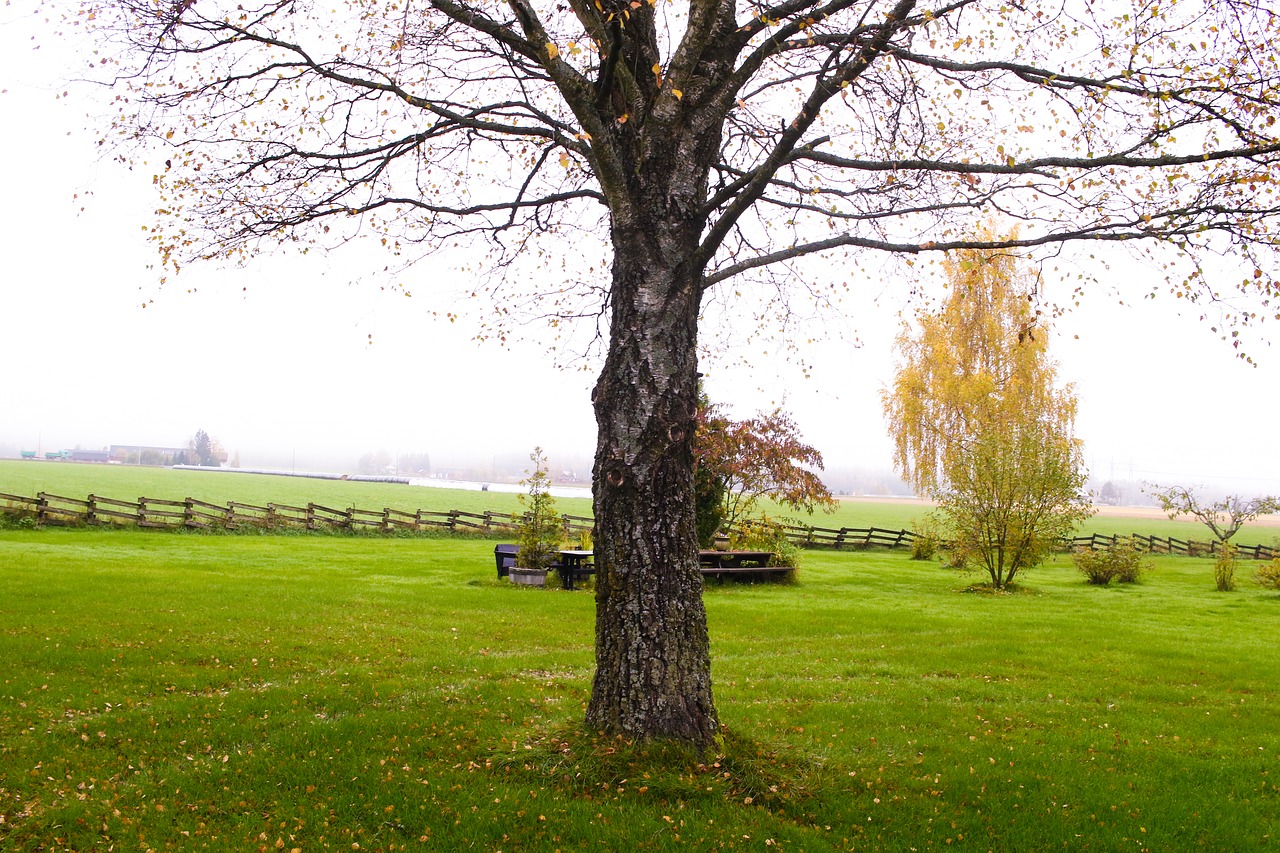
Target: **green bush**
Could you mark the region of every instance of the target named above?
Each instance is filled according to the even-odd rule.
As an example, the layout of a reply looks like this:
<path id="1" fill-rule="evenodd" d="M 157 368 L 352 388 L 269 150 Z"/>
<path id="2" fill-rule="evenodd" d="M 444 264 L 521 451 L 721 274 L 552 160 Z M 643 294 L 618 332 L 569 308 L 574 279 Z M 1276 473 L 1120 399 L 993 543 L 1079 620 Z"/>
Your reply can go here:
<path id="1" fill-rule="evenodd" d="M 1217 591 L 1229 592 L 1235 589 L 1234 575 L 1237 561 L 1235 547 L 1227 543 L 1223 543 L 1222 547 L 1217 556 L 1214 568 L 1215 583 Z"/>
<path id="2" fill-rule="evenodd" d="M 550 478 L 542 449 L 538 446 L 530 456 L 533 468 L 524 483 L 528 489 L 528 494 L 519 496 L 520 504 L 526 508 L 524 515 L 517 517 L 519 553 L 516 559 L 516 565 L 523 568 L 539 570 L 549 569 L 556 560 L 558 551 L 564 536 L 564 526 L 560 515 L 555 506 L 555 500 L 550 493 Z"/>
<path id="3" fill-rule="evenodd" d="M 918 534 L 912 539 L 911 550 L 911 559 L 918 561 L 930 561 L 936 556 L 939 544 L 936 538 L 925 534 Z"/>
<path id="4" fill-rule="evenodd" d="M 956 543 L 950 543 L 946 548 L 946 567 L 960 571 L 970 571 L 970 553 Z"/>
<path id="5" fill-rule="evenodd" d="M 0 507 L 0 529 L 33 529 L 37 527 L 37 519 L 35 513 L 10 506 Z"/>
<path id="6" fill-rule="evenodd" d="M 1280 591 L 1280 555 L 1268 562 L 1258 568 L 1254 575 L 1255 582 L 1267 589 Z"/>
<path id="7" fill-rule="evenodd" d="M 1113 578 L 1121 583 L 1136 583 L 1142 573 L 1150 569 L 1151 563 L 1143 559 L 1142 552 L 1138 550 L 1130 539 L 1123 539 L 1115 542 L 1111 547 L 1104 549 L 1077 549 L 1073 554 L 1073 563 L 1085 576 L 1088 583 L 1095 585 L 1108 585 Z"/>
<path id="8" fill-rule="evenodd" d="M 1080 548 L 1073 551 L 1072 558 L 1076 568 L 1084 574 L 1088 583 L 1101 586 L 1108 585 L 1116 574 L 1109 557 L 1110 552 L 1102 549 Z"/>
<path id="9" fill-rule="evenodd" d="M 784 525 L 781 522 L 762 516 L 743 521 L 731 536 L 731 547 L 735 549 L 748 550 L 770 551 L 774 553 L 773 565 L 793 568 L 797 568 L 799 563 L 800 548 L 788 539 Z"/>
<path id="10" fill-rule="evenodd" d="M 911 560 L 928 561 L 933 559 L 939 550 L 942 537 L 939 525 L 934 518 L 926 518 L 912 522 L 916 531 L 911 543 Z"/>

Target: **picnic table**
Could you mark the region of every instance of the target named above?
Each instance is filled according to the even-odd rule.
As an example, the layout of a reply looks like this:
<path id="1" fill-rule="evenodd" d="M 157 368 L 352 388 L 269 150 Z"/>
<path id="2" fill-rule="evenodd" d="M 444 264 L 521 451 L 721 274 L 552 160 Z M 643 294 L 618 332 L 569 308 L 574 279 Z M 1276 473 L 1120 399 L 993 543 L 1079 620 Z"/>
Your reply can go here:
<path id="1" fill-rule="evenodd" d="M 713 577 L 722 584 L 726 576 L 757 576 L 763 579 L 771 575 L 783 576 L 792 571 L 791 567 L 783 566 L 771 566 L 770 562 L 775 555 L 769 551 L 740 549 L 742 550 L 699 550 L 700 569 L 704 577 Z"/>
<path id="2" fill-rule="evenodd" d="M 773 552 L 756 550 L 700 550 L 699 555 L 700 563 L 704 571 L 711 569 L 726 571 L 733 571 L 743 569 L 757 570 L 761 568 L 767 568 L 770 561 L 774 556 Z"/>
<path id="3" fill-rule="evenodd" d="M 743 550 L 699 550 L 700 570 L 704 577 L 713 577 L 722 583 L 726 576 L 750 577 L 758 576 L 762 579 L 771 575 L 784 575 L 791 571 L 790 567 L 768 565 L 775 555 L 771 551 L 741 549 Z M 557 552 L 558 561 L 553 567 L 558 570 L 564 590 L 573 590 L 577 582 L 596 572 L 593 563 L 593 550 L 565 549 Z M 519 551 L 518 545 L 503 544 L 494 547 L 498 578 L 507 577 Z"/>
<path id="4" fill-rule="evenodd" d="M 567 590 L 573 590 L 575 581 L 581 576 L 584 580 L 586 575 L 594 574 L 595 570 L 592 560 L 593 551 L 587 550 L 570 549 L 558 551 L 559 561 L 556 567 L 560 575 L 563 588 Z"/>

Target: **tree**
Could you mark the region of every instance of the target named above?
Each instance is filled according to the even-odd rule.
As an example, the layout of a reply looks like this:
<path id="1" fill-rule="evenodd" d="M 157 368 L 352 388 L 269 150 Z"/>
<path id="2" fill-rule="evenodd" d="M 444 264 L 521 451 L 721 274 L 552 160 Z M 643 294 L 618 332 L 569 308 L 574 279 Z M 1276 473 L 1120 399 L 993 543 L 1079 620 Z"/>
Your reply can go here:
<path id="1" fill-rule="evenodd" d="M 1084 241 L 1157 242 L 1173 252 L 1169 287 L 1186 297 L 1249 296 L 1244 318 L 1268 312 L 1277 288 L 1274 263 L 1277 82 L 1274 15 L 1260 4 L 1198 0 L 1173 5 L 1053 5 L 956 0 L 925 8 L 913 0 L 785 0 L 660 3 L 655 0 L 427 0 L 415 7 L 350 0 L 318 7 L 289 0 L 86 0 L 66 21 L 94 28 L 106 42 L 90 60 L 116 89 L 108 138 L 159 193 L 151 238 L 168 270 L 201 259 L 239 260 L 279 244 L 333 249 L 366 235 L 389 255 L 387 281 L 417 292 L 414 260 L 473 240 L 491 251 L 474 292 L 495 297 L 495 320 L 480 333 L 501 335 L 530 297 L 553 323 L 593 317 L 607 344 L 593 399 L 599 432 L 594 467 L 597 585 L 597 667 L 586 720 L 601 731 L 710 744 L 718 732 L 696 550 L 693 443 L 696 421 L 699 316 L 705 307 L 775 294 L 780 323 L 793 294 L 832 295 L 793 264 L 806 255 L 848 248 L 889 257 Z M 977 212 L 994 210 L 1028 222 L 1027 236 L 976 238 L 960 233 Z M 1247 268 L 1224 285 L 1204 277 L 1195 259 L 1226 250 Z"/>
<path id="2" fill-rule="evenodd" d="M 1023 571 L 1041 562 L 1053 546 L 1093 512 L 1083 488 L 1087 477 L 1081 463 L 1081 445 L 1072 435 L 1077 400 L 1071 387 L 1056 388 L 1056 368 L 1047 355 L 1047 331 L 1039 327 L 1026 275 L 1014 254 L 962 249 L 945 261 L 951 291 L 939 313 L 920 316 L 918 334 L 905 329 L 896 342 L 902 358 L 891 390 L 884 391 L 884 407 L 895 446 L 895 464 L 909 484 L 934 498 L 948 523 L 954 553 L 967 563 L 975 560 L 985 568 L 995 589 L 1005 588 Z"/>
<path id="3" fill-rule="evenodd" d="M 400 454 L 395 462 L 398 473 L 407 474 L 429 475 L 432 469 L 429 454 L 424 452 Z"/>
<path id="4" fill-rule="evenodd" d="M 822 454 L 804 441 L 793 419 L 779 407 L 744 421 L 735 421 L 722 414 L 718 407 L 705 401 L 699 415 L 699 425 L 694 445 L 698 479 L 700 508 L 708 514 L 699 516 L 699 537 L 701 542 L 704 528 L 710 527 L 709 536 L 719 527 L 731 527 L 752 514 L 762 498 L 770 498 L 798 512 L 812 513 L 815 509 L 834 511 L 836 501 L 813 469 L 823 470 Z M 702 508 L 712 499 L 718 500 L 717 506 Z"/>
<path id="5" fill-rule="evenodd" d="M 388 468 L 392 463 L 392 457 L 387 450 L 381 448 L 376 451 L 364 453 L 357 462 L 357 472 L 365 475 L 377 475 L 386 474 Z"/>
<path id="6" fill-rule="evenodd" d="M 187 464 L 211 467 L 220 467 L 227 455 L 216 438 L 212 438 L 208 433 L 201 429 L 197 431 L 188 443 L 187 458 Z"/>
<path id="7" fill-rule="evenodd" d="M 561 517 L 555 506 L 555 498 L 550 494 L 551 479 L 548 473 L 547 461 L 541 447 L 537 447 L 529 457 L 534 466 L 523 483 L 527 488 L 527 494 L 521 494 L 518 499 L 525 512 L 519 523 L 518 543 L 521 547 L 515 563 L 524 568 L 546 571 L 556 560 L 557 552 L 564 537 L 564 529 Z"/>
<path id="8" fill-rule="evenodd" d="M 722 466 L 708 456 L 708 445 L 722 445 L 721 437 L 729 428 L 729 419 L 713 409 L 705 394 L 700 394 L 698 424 L 695 439 L 695 512 L 697 541 L 702 549 L 711 547 L 724 522 L 724 508 L 728 485 Z"/>
<path id="9" fill-rule="evenodd" d="M 1212 502 L 1199 496 L 1195 490 L 1180 486 L 1171 486 L 1152 492 L 1153 496 L 1171 520 L 1187 514 L 1202 522 L 1223 546 L 1247 523 L 1261 515 L 1280 512 L 1280 496 L 1261 496 L 1247 499 L 1237 495 L 1228 495 L 1220 501 Z"/>

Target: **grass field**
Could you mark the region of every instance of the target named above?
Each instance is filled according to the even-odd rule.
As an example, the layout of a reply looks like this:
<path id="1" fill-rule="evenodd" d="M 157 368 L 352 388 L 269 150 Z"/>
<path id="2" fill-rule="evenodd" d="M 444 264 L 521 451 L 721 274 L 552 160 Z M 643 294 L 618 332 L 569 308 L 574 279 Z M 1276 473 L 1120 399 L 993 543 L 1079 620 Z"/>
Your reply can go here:
<path id="1" fill-rule="evenodd" d="M 893 553 L 805 553 L 798 585 L 711 586 L 706 593 L 718 704 L 727 735 L 720 755 L 708 757 L 602 739 L 580 727 L 592 672 L 593 601 L 590 593 L 515 588 L 494 580 L 491 539 L 210 535 L 127 530 L 0 530 L 0 850 L 667 850 L 1266 850 L 1280 838 L 1280 657 L 1275 652 L 1280 596 L 1246 583 L 1234 594 L 1216 593 L 1209 560 L 1162 558 L 1144 584 L 1089 588 L 1065 559 L 1031 572 L 1021 593 L 996 596 L 965 591 L 973 578 Z"/>
<path id="2" fill-rule="evenodd" d="M 231 501 L 259 505 L 271 502 L 293 505 L 313 503 L 344 509 L 353 506 L 364 509 L 390 508 L 411 512 L 421 509 L 439 511 L 456 510 L 479 512 L 488 510 L 513 511 L 518 508 L 517 494 L 410 486 L 401 484 L 330 480 L 233 472 L 199 471 L 127 466 L 0 460 L 0 491 L 27 496 L 43 491 L 79 499 L 91 494 L 132 501 L 142 496 L 164 499 L 193 498 L 220 505 Z M 587 515 L 592 511 L 589 498 L 558 500 L 562 512 Z"/>
<path id="3" fill-rule="evenodd" d="M 141 496 L 166 499 L 193 498 L 221 505 L 233 501 L 258 505 L 272 502 L 293 505 L 313 503 L 340 508 L 382 509 L 484 512 L 488 510 L 512 512 L 520 508 L 515 494 L 411 486 L 398 484 L 323 480 L 266 475 L 36 461 L 0 460 L 0 492 L 30 496 L 42 491 L 80 499 L 90 494 L 134 501 Z M 836 513 L 806 516 L 799 521 L 823 527 L 911 529 L 929 508 L 920 502 L 883 502 L 870 499 L 842 500 Z M 1081 533 L 1126 534 L 1131 533 L 1207 541 L 1211 536 L 1199 522 L 1153 517 L 1130 517 L 1099 514 L 1082 526 Z M 1280 528 L 1255 522 L 1242 530 L 1235 541 L 1246 544 L 1272 544 L 1280 534 Z M 558 499 L 559 511 L 583 516 L 592 514 L 589 498 Z M 775 507 L 772 512 L 781 516 L 793 514 Z"/>

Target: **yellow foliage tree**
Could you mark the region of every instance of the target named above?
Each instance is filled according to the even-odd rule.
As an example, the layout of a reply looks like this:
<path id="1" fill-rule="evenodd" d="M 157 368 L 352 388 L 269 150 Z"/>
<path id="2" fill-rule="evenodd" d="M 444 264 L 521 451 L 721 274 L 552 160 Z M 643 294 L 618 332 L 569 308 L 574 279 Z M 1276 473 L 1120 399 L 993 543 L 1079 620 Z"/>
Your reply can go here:
<path id="1" fill-rule="evenodd" d="M 892 388 L 883 392 L 884 409 L 895 444 L 895 466 L 917 492 L 935 499 L 950 531 L 953 554 L 967 565 L 982 565 L 995 588 L 1005 588 L 1020 572 L 1042 561 L 1054 544 L 1094 511 L 1083 488 L 1086 478 L 1079 441 L 1072 434 L 1077 405 L 1073 386 L 1056 386 L 1056 367 L 1047 353 L 1048 336 L 1035 309 L 1033 282 L 1012 253 L 963 249 L 949 254 L 945 262 L 950 292 L 939 312 L 919 316 L 917 332 L 906 328 L 897 340 L 900 361 Z"/>

